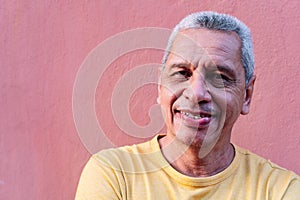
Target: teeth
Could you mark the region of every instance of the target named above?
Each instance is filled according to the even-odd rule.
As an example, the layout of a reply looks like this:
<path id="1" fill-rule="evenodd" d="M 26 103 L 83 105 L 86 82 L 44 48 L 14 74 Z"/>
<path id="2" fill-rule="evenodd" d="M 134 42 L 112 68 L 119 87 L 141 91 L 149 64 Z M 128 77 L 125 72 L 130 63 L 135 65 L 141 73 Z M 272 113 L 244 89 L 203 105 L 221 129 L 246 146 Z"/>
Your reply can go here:
<path id="1" fill-rule="evenodd" d="M 188 117 L 195 119 L 199 119 L 205 116 L 195 115 L 193 115 L 193 114 L 182 111 L 180 111 L 180 113 L 187 116 Z"/>

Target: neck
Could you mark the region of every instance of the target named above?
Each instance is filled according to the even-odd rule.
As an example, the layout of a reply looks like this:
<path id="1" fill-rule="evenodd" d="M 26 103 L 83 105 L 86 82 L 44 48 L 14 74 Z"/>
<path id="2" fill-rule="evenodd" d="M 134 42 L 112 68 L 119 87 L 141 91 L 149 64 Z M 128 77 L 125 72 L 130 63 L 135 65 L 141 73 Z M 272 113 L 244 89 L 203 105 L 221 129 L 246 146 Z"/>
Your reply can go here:
<path id="1" fill-rule="evenodd" d="M 228 167 L 232 161 L 234 157 L 234 149 L 230 142 L 231 141 L 225 142 L 219 141 L 211 150 L 208 154 L 203 157 L 201 155 L 201 147 L 189 146 L 183 144 L 175 139 L 170 140 L 168 136 L 166 136 L 158 140 L 164 156 L 171 166 L 179 172 L 185 175 L 193 177 L 205 177 L 214 175 L 222 171 Z"/>

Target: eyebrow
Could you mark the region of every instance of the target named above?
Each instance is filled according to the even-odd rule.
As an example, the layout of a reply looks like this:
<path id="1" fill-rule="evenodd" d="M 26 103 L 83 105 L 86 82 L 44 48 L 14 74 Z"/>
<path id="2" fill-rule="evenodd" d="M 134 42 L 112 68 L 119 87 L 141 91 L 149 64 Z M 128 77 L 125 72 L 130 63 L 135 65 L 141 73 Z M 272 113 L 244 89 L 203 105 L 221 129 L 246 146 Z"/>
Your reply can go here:
<path id="1" fill-rule="evenodd" d="M 236 75 L 235 70 L 231 69 L 229 66 L 220 65 L 214 65 L 217 67 L 215 68 L 222 72 L 224 72 L 231 75 Z"/>
<path id="2" fill-rule="evenodd" d="M 170 68 L 171 70 L 175 68 L 190 68 L 192 64 L 188 62 L 174 62 L 174 63 L 170 65 Z"/>
<path id="3" fill-rule="evenodd" d="M 221 72 L 228 73 L 226 74 L 236 76 L 236 72 L 231 67 L 227 65 L 222 65 L 210 64 L 206 66 L 206 65 L 203 66 L 205 70 L 209 70 L 209 68 L 213 68 L 210 66 L 214 66 L 216 70 L 220 71 Z M 170 70 L 177 68 L 191 68 L 193 66 L 192 63 L 186 61 L 180 60 L 181 61 L 176 61 L 170 65 Z"/>
<path id="4" fill-rule="evenodd" d="M 225 72 L 231 74 L 235 74 L 235 71 L 228 66 L 224 65 L 212 65 L 216 67 L 214 68 L 217 69 L 220 71 Z M 172 69 L 175 68 L 189 68 L 193 65 L 192 64 L 188 62 L 184 63 L 178 62 L 179 63 L 175 63 L 171 64 L 170 68 Z M 205 66 L 203 67 L 207 70 L 209 66 Z"/>

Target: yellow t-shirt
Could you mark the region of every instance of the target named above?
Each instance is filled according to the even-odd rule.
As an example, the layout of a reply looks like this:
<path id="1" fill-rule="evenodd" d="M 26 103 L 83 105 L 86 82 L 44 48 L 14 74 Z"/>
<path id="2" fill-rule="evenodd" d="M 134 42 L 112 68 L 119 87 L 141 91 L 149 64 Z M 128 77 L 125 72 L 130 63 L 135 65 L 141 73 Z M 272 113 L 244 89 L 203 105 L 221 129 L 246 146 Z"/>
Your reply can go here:
<path id="1" fill-rule="evenodd" d="M 201 199 L 226 200 L 283 200 L 300 200 L 300 179 L 297 175 L 274 164 L 254 154 L 235 146 L 235 158 L 227 169 L 211 177 L 196 178 L 187 176 L 180 173 L 170 166 L 161 153 L 158 141 L 158 135 L 150 141 L 141 144 L 113 149 L 104 150 L 92 156 L 86 165 L 82 173 L 78 186 L 75 200 L 111 200 L 115 199 L 158 200 L 176 199 L 181 200 Z"/>

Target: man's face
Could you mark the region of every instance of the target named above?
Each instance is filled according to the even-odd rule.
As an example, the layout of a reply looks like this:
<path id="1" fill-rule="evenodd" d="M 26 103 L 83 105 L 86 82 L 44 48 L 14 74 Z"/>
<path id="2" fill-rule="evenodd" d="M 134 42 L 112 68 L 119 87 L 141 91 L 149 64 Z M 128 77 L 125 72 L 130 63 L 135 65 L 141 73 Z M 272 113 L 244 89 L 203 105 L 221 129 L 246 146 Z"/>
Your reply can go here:
<path id="1" fill-rule="evenodd" d="M 241 62 L 241 43 L 237 34 L 233 32 L 214 31 L 205 29 L 188 29 L 180 32 L 175 39 L 169 56 L 164 69 L 161 72 L 161 81 L 159 87 L 159 99 L 165 119 L 168 131 L 168 135 L 179 140 L 183 143 L 189 145 L 200 145 L 204 142 L 209 143 L 216 143 L 220 137 L 229 140 L 232 127 L 240 114 L 247 114 L 249 107 L 253 89 L 254 77 L 250 82 L 246 88 L 245 83 L 245 72 Z"/>

